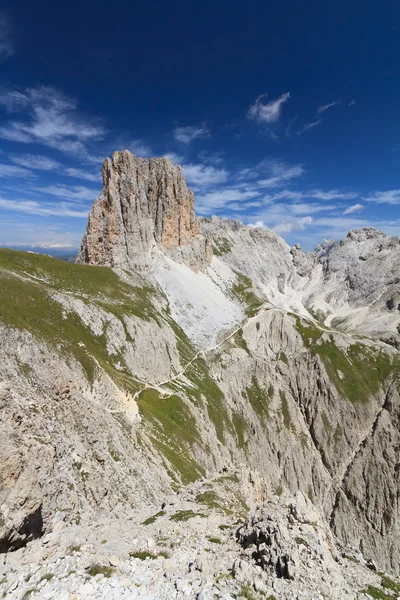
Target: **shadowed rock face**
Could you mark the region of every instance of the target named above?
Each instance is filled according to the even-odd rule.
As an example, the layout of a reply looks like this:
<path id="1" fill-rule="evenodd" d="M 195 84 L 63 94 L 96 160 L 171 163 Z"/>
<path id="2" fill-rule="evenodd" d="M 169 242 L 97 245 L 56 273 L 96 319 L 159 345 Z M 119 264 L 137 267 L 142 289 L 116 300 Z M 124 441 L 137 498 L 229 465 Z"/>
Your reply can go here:
<path id="1" fill-rule="evenodd" d="M 87 227 L 76 262 L 88 264 L 137 268 L 149 266 L 155 253 L 160 249 L 175 259 L 195 268 L 202 268 L 211 258 L 205 238 L 199 235 L 200 229 L 194 210 L 194 193 L 188 189 L 180 167 L 166 158 L 155 158 L 149 159 L 137 158 L 127 150 L 113 153 L 112 159 L 107 158 L 102 166 L 103 187 L 100 197 L 96 199 L 90 213 Z"/>

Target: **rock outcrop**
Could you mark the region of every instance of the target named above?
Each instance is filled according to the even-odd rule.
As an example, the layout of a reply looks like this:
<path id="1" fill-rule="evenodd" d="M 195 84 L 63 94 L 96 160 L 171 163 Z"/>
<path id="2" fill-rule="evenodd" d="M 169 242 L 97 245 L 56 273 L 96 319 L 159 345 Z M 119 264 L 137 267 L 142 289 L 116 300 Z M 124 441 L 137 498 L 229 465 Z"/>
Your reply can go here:
<path id="1" fill-rule="evenodd" d="M 180 167 L 174 164 L 167 158 L 154 158 L 150 159 L 138 158 L 126 150 L 113 153 L 112 159 L 106 158 L 102 168 L 103 187 L 100 197 L 94 202 L 77 260 L 78 263 L 136 269 L 151 267 L 153 255 L 160 249 L 176 260 L 184 262 L 195 269 L 202 268 L 211 260 L 207 239 L 200 235 L 199 223 L 194 211 L 194 193 L 188 190 Z"/>

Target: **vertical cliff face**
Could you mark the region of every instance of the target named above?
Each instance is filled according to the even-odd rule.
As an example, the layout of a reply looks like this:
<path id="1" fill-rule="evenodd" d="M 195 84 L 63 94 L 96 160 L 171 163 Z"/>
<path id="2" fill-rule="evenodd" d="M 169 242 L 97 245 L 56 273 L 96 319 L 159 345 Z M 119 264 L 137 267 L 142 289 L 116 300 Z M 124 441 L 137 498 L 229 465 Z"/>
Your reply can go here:
<path id="1" fill-rule="evenodd" d="M 88 264 L 137 268 L 149 266 L 154 255 L 159 249 L 176 260 L 185 262 L 195 269 L 202 268 L 209 260 L 209 247 L 205 238 L 200 235 L 199 223 L 194 213 L 194 194 L 188 189 L 180 167 L 166 158 L 141 159 L 126 150 L 113 153 L 112 159 L 107 158 L 103 165 L 103 189 L 92 208 L 78 257 L 77 262 Z"/>

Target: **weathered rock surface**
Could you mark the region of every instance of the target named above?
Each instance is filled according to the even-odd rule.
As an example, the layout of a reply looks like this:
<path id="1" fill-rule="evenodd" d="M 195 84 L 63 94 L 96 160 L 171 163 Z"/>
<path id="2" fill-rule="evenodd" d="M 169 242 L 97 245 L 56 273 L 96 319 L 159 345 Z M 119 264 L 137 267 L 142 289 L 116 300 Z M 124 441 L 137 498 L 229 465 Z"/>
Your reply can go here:
<path id="1" fill-rule="evenodd" d="M 135 157 L 130 151 L 114 152 L 112 159 L 107 158 L 103 165 L 103 189 L 101 195 L 95 202 L 91 211 L 87 228 L 78 257 L 78 262 L 87 264 L 126 267 L 137 269 L 151 265 L 151 255 L 160 249 L 177 259 L 184 261 L 194 268 L 203 268 L 208 262 L 210 257 L 206 240 L 199 235 L 199 223 L 194 212 L 194 194 L 188 190 L 180 167 L 174 164 L 167 158 L 153 158 L 149 160 Z"/>

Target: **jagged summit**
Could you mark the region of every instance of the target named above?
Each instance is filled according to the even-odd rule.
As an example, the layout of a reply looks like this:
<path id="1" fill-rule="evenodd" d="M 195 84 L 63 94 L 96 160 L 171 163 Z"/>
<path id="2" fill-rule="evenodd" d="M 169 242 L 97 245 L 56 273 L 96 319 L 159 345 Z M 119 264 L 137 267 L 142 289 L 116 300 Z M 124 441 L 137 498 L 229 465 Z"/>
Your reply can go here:
<path id="1" fill-rule="evenodd" d="M 102 168 L 103 186 L 101 194 L 95 201 L 89 215 L 88 223 L 76 262 L 98 265 L 138 268 L 149 266 L 153 254 L 160 248 L 176 260 L 185 262 L 194 268 L 202 268 L 209 260 L 207 249 L 207 240 L 200 235 L 200 226 L 194 211 L 194 193 L 188 189 L 180 166 L 173 164 L 167 157 L 146 159 L 137 157 L 127 150 L 113 153 L 112 159 L 106 158 Z"/>

